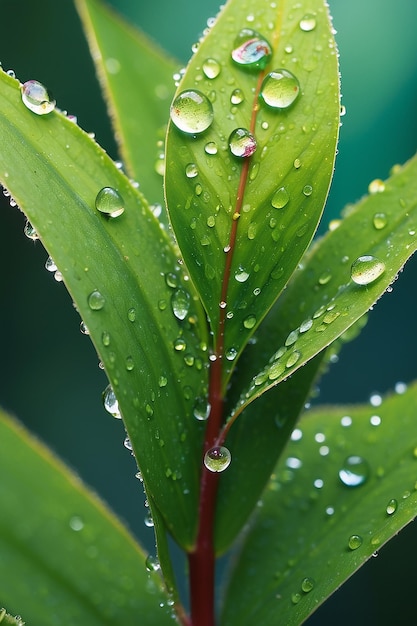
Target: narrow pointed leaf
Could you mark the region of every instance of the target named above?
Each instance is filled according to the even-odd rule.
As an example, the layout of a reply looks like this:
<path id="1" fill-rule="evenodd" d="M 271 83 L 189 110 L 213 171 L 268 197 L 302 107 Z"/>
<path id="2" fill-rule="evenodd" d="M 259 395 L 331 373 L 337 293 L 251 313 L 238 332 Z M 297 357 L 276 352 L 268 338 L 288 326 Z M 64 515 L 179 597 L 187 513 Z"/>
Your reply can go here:
<path id="1" fill-rule="evenodd" d="M 147 571 L 145 565 L 146 555 L 133 538 L 112 513 L 55 457 L 11 418 L 0 412 L 0 439 L 1 443 L 0 466 L 0 496 L 2 513 L 0 517 L 0 601 L 11 612 L 20 613 L 28 625 L 53 626 L 71 624 L 88 624 L 92 626 L 121 623 L 134 626 L 138 620 L 145 626 L 172 624 L 172 617 L 158 605 L 167 601 L 159 577 Z"/>
<path id="2" fill-rule="evenodd" d="M 417 494 L 415 487 L 417 436 L 415 426 L 417 414 L 417 387 L 414 383 L 405 394 L 387 397 L 377 409 L 370 406 L 321 407 L 305 416 L 269 484 L 254 522 L 235 565 L 226 598 L 222 622 L 228 626 L 261 623 L 265 626 L 274 626 L 278 623 L 294 626 L 301 624 L 315 609 L 385 543 L 417 515 Z"/>
<path id="3" fill-rule="evenodd" d="M 264 369 L 254 377 L 250 386 L 241 397 L 239 411 L 261 394 L 287 377 L 336 339 L 366 313 L 396 278 L 407 260 L 417 250 L 417 156 L 413 158 L 402 167 L 398 166 L 390 180 L 378 183 L 379 191 L 366 197 L 352 208 L 336 229 L 328 233 L 318 243 L 302 268 L 294 278 L 294 285 L 284 302 L 286 319 L 293 318 L 293 326 Z"/>
<path id="4" fill-rule="evenodd" d="M 230 0 L 193 58 L 179 87 L 179 92 L 198 90 L 213 108 L 213 121 L 203 133 L 195 133 L 180 100 L 173 100 L 173 114 L 187 132 L 183 132 L 171 121 L 167 141 L 166 199 L 173 227 L 190 274 L 198 288 L 215 334 L 218 330 L 221 300 L 226 301 L 225 351 L 240 351 L 286 284 L 313 235 L 323 208 L 331 177 L 338 131 L 339 103 L 337 56 L 324 0 L 294 3 L 283 0 L 275 4 L 268 1 L 246 3 Z M 272 48 L 272 56 L 265 68 L 256 70 L 234 62 L 231 57 L 239 31 L 249 28 L 261 34 L 257 50 L 264 50 L 267 39 Z M 260 95 L 262 81 L 269 72 L 282 69 L 296 77 L 291 84 L 291 94 L 300 85 L 299 95 L 290 107 L 278 99 L 279 108 L 266 104 Z M 250 159 L 234 156 L 229 149 L 229 136 L 238 128 L 250 130 L 257 140 L 257 150 Z M 303 18 L 308 11 L 311 15 L 310 30 L 303 29 Z M 205 122 L 205 117 L 198 105 L 194 120 Z M 225 266 L 228 255 L 232 255 L 230 276 Z M 232 233 L 237 226 L 235 243 Z"/>
<path id="5" fill-rule="evenodd" d="M 130 25 L 101 1 L 93 0 L 75 0 L 82 20 L 113 124 L 123 163 L 130 176 L 140 182 L 141 189 L 150 202 L 163 204 L 162 173 L 157 172 L 157 162 L 163 170 L 163 161 L 160 156 L 165 151 L 162 144 L 169 114 L 169 106 L 174 90 L 173 74 L 178 65 L 142 33 Z"/>
<path id="6" fill-rule="evenodd" d="M 23 105 L 17 81 L 0 72 L 0 131 L 2 148 L 0 154 L 0 179 L 29 218 L 62 274 L 67 287 L 88 329 L 117 397 L 128 434 L 148 491 L 164 517 L 169 529 L 181 545 L 191 545 L 194 539 L 198 495 L 199 453 L 202 436 L 201 429 L 193 416 L 193 401 L 206 393 L 206 374 L 203 348 L 207 341 L 204 317 L 191 285 L 185 282 L 170 241 L 149 209 L 145 200 L 111 161 L 100 147 L 73 123 L 57 112 L 44 116 L 35 115 Z M 107 186 L 117 190 L 124 202 L 125 212 L 117 218 L 108 218 L 94 208 L 98 191 Z M 185 354 L 190 356 L 188 366 L 184 359 Z"/>

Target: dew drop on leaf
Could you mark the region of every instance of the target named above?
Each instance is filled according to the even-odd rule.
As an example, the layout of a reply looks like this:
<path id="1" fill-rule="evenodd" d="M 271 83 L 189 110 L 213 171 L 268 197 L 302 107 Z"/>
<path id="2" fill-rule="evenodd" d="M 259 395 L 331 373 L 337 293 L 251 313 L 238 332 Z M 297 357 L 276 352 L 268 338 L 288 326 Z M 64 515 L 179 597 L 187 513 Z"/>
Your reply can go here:
<path id="1" fill-rule="evenodd" d="M 198 397 L 195 402 L 193 409 L 193 413 L 195 418 L 199 421 L 206 421 L 210 414 L 211 407 L 206 398 Z"/>
<path id="2" fill-rule="evenodd" d="M 180 93 L 175 99 L 171 106 L 170 115 L 172 121 L 177 128 L 187 134 L 198 134 L 203 132 L 209 128 L 213 121 L 214 117 L 213 108 L 209 99 L 202 93 L 196 90 L 187 90 Z"/>
<path id="3" fill-rule="evenodd" d="M 154 572 L 159 570 L 160 566 L 159 562 L 156 557 L 152 556 L 153 555 L 148 555 L 145 562 L 145 565 L 148 572 Z"/>
<path id="4" fill-rule="evenodd" d="M 110 414 L 117 419 L 121 419 L 122 417 L 119 409 L 119 405 L 115 394 L 113 389 L 110 383 L 103 392 L 102 397 L 103 405 L 106 411 Z"/>
<path id="5" fill-rule="evenodd" d="M 280 187 L 280 188 L 276 190 L 271 200 L 271 203 L 274 208 L 280 209 L 285 207 L 288 203 L 290 198 L 288 192 L 285 187 Z"/>
<path id="6" fill-rule="evenodd" d="M 128 319 L 130 322 L 134 322 L 136 319 L 136 311 L 133 307 L 129 309 L 127 315 Z"/>
<path id="7" fill-rule="evenodd" d="M 316 27 L 316 20 L 314 15 L 312 14 L 307 14 L 303 16 L 304 17 L 300 20 L 299 25 L 300 29 L 305 32 L 309 32 L 315 29 Z"/>
<path id="8" fill-rule="evenodd" d="M 240 266 L 239 267 L 235 272 L 234 277 L 237 282 L 244 283 L 249 277 L 249 273 Z"/>
<path id="9" fill-rule="evenodd" d="M 344 485 L 351 488 L 360 486 L 365 483 L 369 476 L 370 470 L 368 463 L 363 457 L 356 455 L 352 455 L 347 457 L 342 467 L 339 471 L 339 478 Z"/>
<path id="10" fill-rule="evenodd" d="M 260 92 L 260 97 L 269 107 L 277 109 L 285 109 L 291 106 L 297 98 L 300 92 L 300 86 L 297 77 L 289 71 L 284 69 L 277 69 L 267 75 L 263 81 Z"/>
<path id="11" fill-rule="evenodd" d="M 387 224 L 387 217 L 385 213 L 375 213 L 373 217 L 373 225 L 376 230 L 380 230 L 384 228 Z"/>
<path id="12" fill-rule="evenodd" d="M 204 75 L 209 79 L 213 79 L 220 75 L 221 69 L 221 65 L 216 59 L 212 58 L 207 58 L 203 63 L 202 67 Z"/>
<path id="13" fill-rule="evenodd" d="M 255 315 L 248 315 L 243 321 L 243 325 L 246 329 L 250 329 L 254 328 L 255 325 L 257 320 Z"/>
<path id="14" fill-rule="evenodd" d="M 206 154 L 213 155 L 217 154 L 218 150 L 217 145 L 215 142 L 209 142 L 205 145 L 204 149 L 206 153 Z"/>
<path id="15" fill-rule="evenodd" d="M 348 546 L 350 550 L 355 550 L 359 548 L 362 545 L 363 541 L 362 537 L 356 534 L 354 534 L 349 537 L 348 544 Z"/>
<path id="16" fill-rule="evenodd" d="M 253 134 L 246 129 L 242 128 L 237 128 L 230 134 L 228 143 L 230 151 L 234 156 L 242 158 L 250 157 L 255 152 L 257 147 L 257 143 L 255 138 Z"/>
<path id="17" fill-rule="evenodd" d="M 302 581 L 301 584 L 301 588 L 304 593 L 308 593 L 311 592 L 315 585 L 315 580 L 309 577 L 305 577 Z"/>
<path id="18" fill-rule="evenodd" d="M 187 178 L 193 178 L 197 176 L 198 174 L 198 170 L 197 166 L 193 163 L 190 163 L 186 165 L 185 172 Z"/>
<path id="19" fill-rule="evenodd" d="M 380 179 L 375 179 L 369 184 L 368 189 L 369 194 L 373 195 L 374 194 L 383 192 L 385 189 L 385 183 Z"/>
<path id="20" fill-rule="evenodd" d="M 241 104 L 244 100 L 244 94 L 242 90 L 238 88 L 233 90 L 230 97 L 230 101 L 232 105 L 237 105 Z"/>
<path id="21" fill-rule="evenodd" d="M 312 194 L 313 190 L 313 187 L 310 185 L 305 185 L 303 188 L 303 194 L 307 197 L 308 197 Z"/>
<path id="22" fill-rule="evenodd" d="M 391 499 L 388 503 L 386 507 L 386 512 L 388 515 L 392 515 L 396 512 L 398 505 L 398 503 L 396 499 Z"/>
<path id="23" fill-rule="evenodd" d="M 250 69 L 260 70 L 264 69 L 270 60 L 272 53 L 272 48 L 268 41 L 263 36 L 251 29 L 246 28 L 241 30 L 235 40 L 233 49 L 231 55 L 234 62 L 240 66 Z"/>
<path id="24" fill-rule="evenodd" d="M 383 274 L 385 270 L 385 266 L 384 262 L 371 255 L 363 255 L 354 261 L 351 268 L 351 277 L 354 282 L 359 285 L 367 285 L 373 282 Z"/>
<path id="25" fill-rule="evenodd" d="M 115 218 L 123 214 L 124 210 L 124 202 L 121 196 L 117 190 L 111 187 L 103 187 L 98 193 L 95 200 L 96 209 L 100 212 L 110 217 Z"/>
<path id="26" fill-rule="evenodd" d="M 105 304 L 105 299 L 103 295 L 97 290 L 95 290 L 89 294 L 88 299 L 88 304 L 91 310 L 97 311 L 102 310 Z"/>
<path id="27" fill-rule="evenodd" d="M 204 460 L 204 464 L 207 469 L 212 472 L 222 472 L 230 466 L 231 460 L 231 453 L 226 447 L 222 446 L 215 446 L 210 449 L 205 453 Z"/>
<path id="28" fill-rule="evenodd" d="M 21 92 L 22 101 L 27 108 L 38 115 L 44 115 L 53 111 L 56 103 L 55 101 L 44 85 L 35 80 L 29 80 L 22 85 Z"/>
<path id="29" fill-rule="evenodd" d="M 184 320 L 189 312 L 190 304 L 190 296 L 188 292 L 181 288 L 178 288 L 173 294 L 171 298 L 171 302 L 172 310 L 176 318 L 180 320 Z"/>
<path id="30" fill-rule="evenodd" d="M 39 238 L 37 231 L 35 229 L 29 221 L 26 221 L 24 228 L 24 232 L 25 236 L 34 241 L 38 240 Z"/>

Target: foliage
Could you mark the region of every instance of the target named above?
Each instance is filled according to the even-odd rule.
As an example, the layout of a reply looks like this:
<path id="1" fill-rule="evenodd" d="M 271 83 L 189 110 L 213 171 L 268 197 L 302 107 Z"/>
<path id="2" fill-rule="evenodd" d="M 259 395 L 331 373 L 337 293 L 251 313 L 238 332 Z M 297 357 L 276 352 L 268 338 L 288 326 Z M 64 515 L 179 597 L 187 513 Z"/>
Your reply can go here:
<path id="1" fill-rule="evenodd" d="M 76 0 L 102 84 L 126 173 L 35 83 L 20 84 L 11 73 L 0 72 L 0 181 L 28 218 L 27 234 L 40 239 L 50 255 L 50 267 L 67 287 L 110 381 L 103 398 L 108 411 L 122 420 L 127 434 L 125 445 L 135 456 L 154 523 L 158 560 L 147 556 L 117 520 L 41 445 L 7 416 L 1 415 L 3 517 L 0 526 L 2 586 L 0 600 L 10 610 L 19 611 L 30 624 L 125 623 L 162 624 L 174 615 L 180 624 L 214 624 L 214 559 L 233 547 L 218 620 L 223 624 L 300 624 L 366 560 L 415 516 L 416 500 L 411 476 L 417 450 L 413 427 L 417 389 L 414 384 L 384 400 L 376 415 L 367 407 L 321 407 L 301 415 L 314 383 L 346 341 L 359 332 L 365 314 L 388 288 L 416 248 L 417 158 L 396 169 L 387 181 L 374 181 L 368 196 L 349 209 L 325 236 L 311 243 L 323 211 L 333 171 L 339 127 L 340 103 L 337 52 L 324 0 L 298 3 L 230 0 L 204 34 L 174 94 L 170 79 L 176 64 L 97 0 Z M 190 619 L 171 562 L 171 539 L 189 559 Z"/>

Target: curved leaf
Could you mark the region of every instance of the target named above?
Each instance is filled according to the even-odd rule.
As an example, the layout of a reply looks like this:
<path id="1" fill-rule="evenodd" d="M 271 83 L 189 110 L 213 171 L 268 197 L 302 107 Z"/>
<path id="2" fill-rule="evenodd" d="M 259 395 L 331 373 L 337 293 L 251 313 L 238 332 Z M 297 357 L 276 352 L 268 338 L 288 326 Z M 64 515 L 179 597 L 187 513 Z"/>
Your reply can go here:
<path id="1" fill-rule="evenodd" d="M 172 623 L 172 616 L 158 605 L 167 601 L 158 574 L 148 572 L 145 566 L 146 555 L 127 531 L 106 507 L 60 462 L 42 445 L 28 434 L 22 427 L 0 412 L 0 438 L 2 450 L 0 456 L 0 497 L 2 513 L 0 517 L 0 555 L 1 601 L 11 610 L 20 611 L 30 626 L 65 626 L 75 623 L 93 626 L 120 623 L 133 626 L 141 615 L 141 624 L 149 626 Z"/>
<path id="2" fill-rule="evenodd" d="M 225 353 L 238 354 L 286 284 L 315 232 L 325 202 L 332 173 L 339 119 L 339 99 L 337 57 L 324 0 L 295 5 L 285 0 L 274 4 L 264 0 L 249 7 L 246 3 L 231 0 L 219 16 L 215 25 L 199 46 L 179 87 L 180 92 L 197 89 L 211 100 L 215 120 L 205 132 L 196 135 L 183 133 L 170 123 L 167 140 L 166 198 L 172 224 L 191 277 L 199 290 L 215 336 L 219 335 L 220 301 L 226 302 Z M 231 56 L 236 36 L 244 28 L 254 29 L 269 40 L 273 51 L 271 60 L 265 70 L 255 71 L 233 62 Z M 300 83 L 300 94 L 291 107 L 278 109 L 267 106 L 259 97 L 262 80 L 268 72 L 280 68 L 292 71 Z M 229 136 L 237 127 L 251 130 L 257 139 L 257 150 L 250 159 L 239 159 L 231 154 L 228 146 Z M 308 32 L 302 27 L 308 3 L 311 22 Z M 219 65 L 215 73 L 206 68 L 207 58 Z M 286 200 L 277 201 L 275 194 L 280 189 Z M 192 163 L 196 169 L 186 169 Z M 230 360 L 224 370 L 231 368 Z"/>
<path id="3" fill-rule="evenodd" d="M 101 2 L 94 0 L 75 0 L 84 26 L 98 74 L 105 96 L 123 161 L 127 171 L 135 180 L 140 181 L 141 189 L 152 203 L 163 203 L 162 175 L 156 171 L 156 163 L 160 162 L 163 169 L 163 160 L 159 157 L 165 151 L 162 144 L 169 112 L 169 104 L 174 91 L 173 75 L 178 65 L 145 37 L 138 29 L 134 29 L 117 14 Z"/>
<path id="4" fill-rule="evenodd" d="M 266 626 L 274 626 L 278 623 L 294 626 L 300 624 L 333 592 L 385 543 L 417 515 L 417 495 L 415 485 L 417 438 L 415 424 L 417 413 L 417 385 L 413 384 L 404 394 L 387 397 L 378 408 L 369 406 L 321 407 L 305 415 L 275 472 L 265 493 L 252 528 L 245 541 L 231 578 L 225 602 L 222 622 L 228 626 L 261 623 Z M 345 473 L 346 459 L 351 456 L 361 459 L 364 463 L 351 466 Z"/>
<path id="5" fill-rule="evenodd" d="M 168 238 L 149 209 L 144 199 L 99 147 L 73 123 L 57 112 L 41 117 L 26 109 L 22 103 L 17 81 L 0 72 L 0 132 L 2 139 L 0 158 L 0 178 L 29 218 L 61 272 L 67 287 L 88 329 L 117 397 L 134 452 L 139 463 L 147 491 L 159 508 L 170 531 L 182 546 L 193 545 L 196 524 L 202 429 L 193 415 L 193 401 L 206 394 L 207 374 L 204 367 L 206 339 L 205 318 L 191 285 L 185 279 Z M 105 217 L 94 208 L 96 195 L 105 185 L 117 189 L 124 200 L 125 212 L 115 219 Z M 90 296 L 100 295 L 91 305 Z"/>

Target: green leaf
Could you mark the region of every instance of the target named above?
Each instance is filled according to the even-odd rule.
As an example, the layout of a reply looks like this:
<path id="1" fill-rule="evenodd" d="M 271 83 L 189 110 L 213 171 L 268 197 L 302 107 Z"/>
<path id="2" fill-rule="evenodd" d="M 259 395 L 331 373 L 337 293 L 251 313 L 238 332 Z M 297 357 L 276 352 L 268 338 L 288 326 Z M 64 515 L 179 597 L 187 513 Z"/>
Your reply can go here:
<path id="1" fill-rule="evenodd" d="M 146 572 L 145 554 L 128 532 L 95 495 L 88 491 L 78 478 L 13 420 L 0 411 L 0 438 L 2 449 L 0 456 L 0 497 L 1 505 L 0 528 L 0 555 L 1 601 L 11 610 L 21 612 L 27 624 L 33 626 L 53 626 L 73 624 L 86 624 L 93 626 L 116 624 L 135 625 L 140 614 L 141 624 L 148 626 L 173 623 L 168 611 L 160 608 L 159 603 L 167 603 L 158 574 Z"/>
<path id="2" fill-rule="evenodd" d="M 103 3 L 96 0 L 75 0 L 82 20 L 115 131 L 124 165 L 129 175 L 139 182 L 144 195 L 154 203 L 163 203 L 162 174 L 155 171 L 158 161 L 163 171 L 163 160 L 158 157 L 164 152 L 163 143 L 169 112 L 169 106 L 174 90 L 173 74 L 179 65 L 152 43 L 138 29 L 134 29 Z"/>
<path id="3" fill-rule="evenodd" d="M 150 211 L 144 199 L 97 144 L 72 122 L 55 111 L 44 117 L 34 114 L 22 104 L 17 81 L 0 72 L 0 133 L 2 140 L 0 159 L 0 178 L 28 217 L 63 276 L 67 287 L 85 323 L 116 394 L 124 420 L 147 490 L 163 515 L 168 529 L 183 547 L 192 545 L 196 531 L 202 428 L 193 415 L 193 402 L 206 395 L 207 373 L 203 365 L 206 355 L 207 333 L 204 315 L 191 284 L 186 281 L 168 237 Z M 125 211 L 119 218 L 107 218 L 94 208 L 97 192 L 107 186 L 116 189 L 124 200 Z M 96 302 L 91 304 L 91 294 L 95 294 Z"/>
<path id="4" fill-rule="evenodd" d="M 387 397 L 378 408 L 367 406 L 321 407 L 305 415 L 272 478 L 234 568 L 225 601 L 222 623 L 232 626 L 260 623 L 264 626 L 274 626 L 278 623 L 290 626 L 301 624 L 315 609 L 385 543 L 417 515 L 417 493 L 415 489 L 417 439 L 415 425 L 417 414 L 417 385 L 413 384 L 404 394 Z M 351 466 L 351 473 L 339 474 L 346 466 L 346 459 L 351 456 L 363 458 L 364 464 Z M 358 486 L 345 486 L 350 481 Z M 361 485 L 361 476 L 366 477 Z"/>
<path id="5" fill-rule="evenodd" d="M 294 278 L 294 285 L 285 304 L 285 318 L 293 320 L 293 325 L 281 345 L 271 357 L 268 365 L 254 377 L 248 389 L 243 393 L 236 409 L 238 413 L 258 396 L 287 377 L 335 340 L 369 310 L 396 278 L 406 261 L 417 250 L 417 157 L 413 157 L 408 163 L 395 168 L 395 173 L 385 183 L 377 180 L 378 191 L 366 197 L 351 209 L 338 226 L 319 241 Z M 361 285 L 351 278 L 352 266 L 361 257 L 372 257 L 371 266 L 377 266 L 383 272 L 379 275 L 371 273 L 360 277 Z"/>
<path id="6" fill-rule="evenodd" d="M 295 8 L 292 2 L 271 3 L 264 0 L 249 10 L 246 3 L 231 0 L 220 14 L 215 25 L 199 46 L 179 87 L 179 92 L 197 89 L 210 99 L 215 119 L 206 131 L 196 135 L 184 133 L 171 123 L 168 131 L 166 157 L 166 196 L 170 218 L 190 275 L 198 289 L 210 319 L 215 336 L 219 335 L 220 301 L 227 302 L 224 348 L 239 353 L 291 276 L 314 233 L 324 205 L 332 173 L 339 119 L 339 94 L 337 57 L 325 3 L 321 0 L 299 3 Z M 265 69 L 258 71 L 234 63 L 230 56 L 241 28 L 254 28 L 270 41 L 273 51 L 271 60 Z M 281 68 L 292 71 L 300 83 L 300 94 L 291 107 L 279 109 L 266 106 L 259 97 L 262 80 L 267 73 Z M 229 135 L 237 128 L 250 129 L 257 138 L 257 150 L 250 159 L 239 159 L 231 154 L 228 145 Z M 300 27 L 300 22 L 308 10 L 312 15 L 311 29 L 307 32 Z M 220 71 L 214 79 L 206 67 L 206 59 L 214 59 Z M 174 100 L 173 110 L 182 112 Z M 193 163 L 196 169 L 186 168 Z"/>

